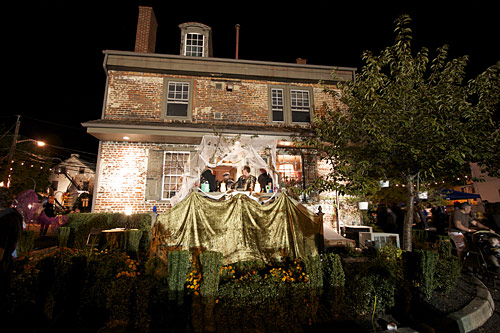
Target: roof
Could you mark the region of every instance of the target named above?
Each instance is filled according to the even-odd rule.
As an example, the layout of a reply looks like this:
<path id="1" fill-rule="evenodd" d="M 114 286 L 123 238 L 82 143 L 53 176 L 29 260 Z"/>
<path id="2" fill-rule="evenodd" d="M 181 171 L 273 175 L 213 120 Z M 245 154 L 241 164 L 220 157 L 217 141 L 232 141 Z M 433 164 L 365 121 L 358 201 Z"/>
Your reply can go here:
<path id="1" fill-rule="evenodd" d="M 279 140 L 290 140 L 292 136 L 301 135 L 307 135 L 309 129 L 305 127 L 296 127 L 269 125 L 244 125 L 221 123 L 188 123 L 179 121 L 169 122 L 158 122 L 152 121 L 130 120 L 100 119 L 82 123 L 82 126 L 87 127 L 87 132 L 100 140 L 107 141 L 116 141 L 151 142 L 181 144 L 199 144 L 204 135 L 212 135 L 216 132 L 228 135 L 258 135 L 275 137 Z M 130 139 L 124 139 L 125 136 Z"/>
<path id="2" fill-rule="evenodd" d="M 289 63 L 271 62 L 235 59 L 231 59 L 208 57 L 191 57 L 151 53 L 140 53 L 134 52 L 105 50 L 104 67 L 106 71 L 113 70 L 166 73 L 216 77 L 251 79 L 259 79 L 292 82 L 332 83 L 340 81 L 349 81 L 354 79 L 356 68 Z M 336 76 L 331 76 L 334 71 Z"/>

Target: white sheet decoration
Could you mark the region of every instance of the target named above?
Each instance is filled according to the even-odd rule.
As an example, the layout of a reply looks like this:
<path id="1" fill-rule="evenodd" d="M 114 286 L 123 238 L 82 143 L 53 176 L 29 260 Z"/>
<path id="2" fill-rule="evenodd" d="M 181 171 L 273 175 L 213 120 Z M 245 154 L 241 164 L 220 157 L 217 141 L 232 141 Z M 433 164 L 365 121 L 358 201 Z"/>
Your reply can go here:
<path id="1" fill-rule="evenodd" d="M 260 175 L 260 168 L 266 169 L 273 179 L 273 184 L 278 185 L 280 178 L 279 174 L 276 170 L 276 153 L 277 139 L 273 138 L 253 136 L 245 136 L 205 135 L 195 153 L 190 160 L 189 166 L 185 171 L 182 184 L 176 195 L 172 197 L 170 201 L 173 206 L 180 202 L 191 193 L 192 189 L 198 187 L 201 174 L 208 168 L 214 168 L 220 165 L 229 165 L 235 167 L 239 170 L 246 165 L 250 166 L 252 170 L 252 174 L 257 177 Z"/>

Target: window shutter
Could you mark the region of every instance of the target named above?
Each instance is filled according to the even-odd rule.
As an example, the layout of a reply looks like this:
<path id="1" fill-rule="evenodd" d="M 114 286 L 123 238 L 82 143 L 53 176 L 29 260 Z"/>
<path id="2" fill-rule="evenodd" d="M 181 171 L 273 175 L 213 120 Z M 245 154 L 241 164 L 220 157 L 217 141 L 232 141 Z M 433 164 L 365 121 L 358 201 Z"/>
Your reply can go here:
<path id="1" fill-rule="evenodd" d="M 163 171 L 163 158 L 164 152 L 159 150 L 149 150 L 147 174 L 145 200 L 161 200 L 161 191 Z"/>

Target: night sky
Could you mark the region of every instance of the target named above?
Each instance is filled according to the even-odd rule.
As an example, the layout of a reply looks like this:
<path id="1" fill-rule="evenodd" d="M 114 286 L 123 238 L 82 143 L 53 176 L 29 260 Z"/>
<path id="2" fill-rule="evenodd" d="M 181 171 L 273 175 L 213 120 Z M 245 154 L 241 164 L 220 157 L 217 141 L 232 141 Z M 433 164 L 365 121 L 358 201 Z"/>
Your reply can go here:
<path id="1" fill-rule="evenodd" d="M 153 1 L 107 0 L 99 1 L 55 0 L 49 1 L 17 1 L 13 4 L 3 6 L 3 53 L 8 56 L 2 63 L 8 79 L 7 89 L 3 89 L 4 107 L 0 117 L 5 129 L 11 127 L 17 114 L 21 115 L 20 134 L 24 137 L 46 140 L 60 154 L 78 153 L 90 160 L 97 158 L 97 140 L 87 134 L 81 123 L 89 120 L 100 119 L 105 85 L 105 74 L 103 68 L 103 50 L 134 51 L 138 5 L 151 5 L 155 11 L 158 23 L 156 53 L 179 55 L 180 35 L 178 24 L 191 21 L 203 23 L 212 28 L 214 57 L 235 58 L 235 25 L 240 24 L 239 59 L 294 63 L 296 58 L 306 58 L 309 64 L 360 68 L 362 51 L 370 50 L 376 53 L 394 42 L 394 20 L 401 14 L 409 14 L 412 19 L 413 41 L 414 52 L 426 45 L 433 59 L 435 49 L 445 44 L 450 45 L 450 57 L 470 55 L 468 74 L 474 76 L 500 60 L 500 23 L 497 10 L 493 9 L 494 2 L 479 1 L 436 6 L 440 1 L 400 1 L 401 5 L 383 1 L 363 3 L 357 0 L 342 5 L 340 1 L 310 2 L 252 1 L 205 1 L 200 4 L 190 1 Z"/>

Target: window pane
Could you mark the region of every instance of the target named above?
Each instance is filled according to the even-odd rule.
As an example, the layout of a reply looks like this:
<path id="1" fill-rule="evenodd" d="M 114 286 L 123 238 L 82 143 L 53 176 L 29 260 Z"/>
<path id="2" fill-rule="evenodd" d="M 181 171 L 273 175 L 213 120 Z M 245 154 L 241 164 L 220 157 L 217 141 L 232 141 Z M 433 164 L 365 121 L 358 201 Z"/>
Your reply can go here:
<path id="1" fill-rule="evenodd" d="M 310 122 L 310 116 L 309 112 L 292 112 L 292 122 Z"/>
<path id="2" fill-rule="evenodd" d="M 203 56 L 203 52 L 204 36 L 200 34 L 194 33 L 190 33 L 186 35 L 186 56 Z"/>
<path id="3" fill-rule="evenodd" d="M 173 197 L 181 187 L 185 171 L 189 166 L 189 152 L 165 152 L 164 157 L 163 180 L 163 184 L 162 199 L 169 199 Z"/>
<path id="4" fill-rule="evenodd" d="M 292 90 L 290 94 L 291 100 L 291 104 L 292 122 L 310 122 L 310 106 L 309 91 L 297 90 Z"/>
<path id="5" fill-rule="evenodd" d="M 272 116 L 272 121 L 284 121 L 283 112 L 281 111 L 274 111 L 273 109 Z"/>
<path id="6" fill-rule="evenodd" d="M 272 121 L 284 121 L 284 114 L 283 91 L 282 89 L 272 89 L 271 92 L 271 99 L 272 117 Z"/>
<path id="7" fill-rule="evenodd" d="M 189 83 L 183 82 L 168 82 L 167 101 L 167 106 L 166 115 L 168 116 L 187 117 L 188 113 L 189 91 Z"/>
<path id="8" fill-rule="evenodd" d="M 179 104 L 169 103 L 168 102 L 166 115 L 168 116 L 181 117 L 187 117 L 188 113 L 187 114 L 188 109 L 188 105 L 186 104 Z"/>

